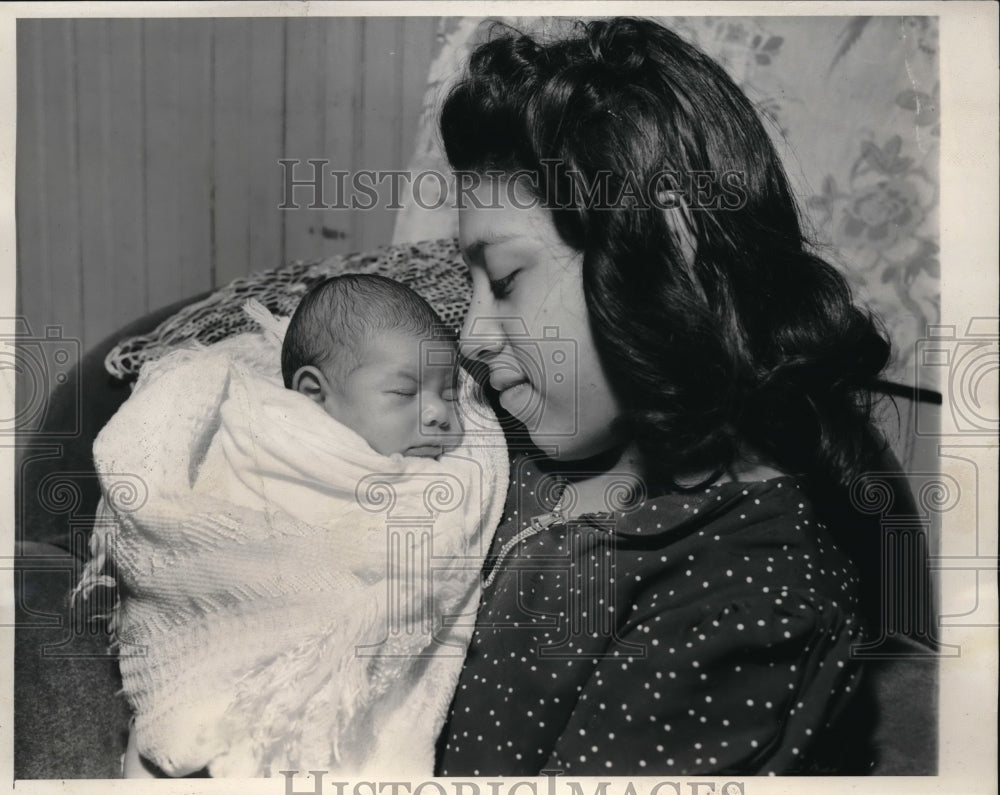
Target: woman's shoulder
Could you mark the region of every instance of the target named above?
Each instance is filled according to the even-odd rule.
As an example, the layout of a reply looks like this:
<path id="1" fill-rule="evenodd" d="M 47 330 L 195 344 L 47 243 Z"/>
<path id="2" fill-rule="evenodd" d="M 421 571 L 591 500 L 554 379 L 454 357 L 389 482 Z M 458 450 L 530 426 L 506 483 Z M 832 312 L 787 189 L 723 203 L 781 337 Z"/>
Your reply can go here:
<path id="1" fill-rule="evenodd" d="M 619 550 L 619 565 L 642 567 L 647 590 L 658 586 L 672 592 L 675 605 L 686 596 L 694 604 L 751 603 L 761 606 L 773 604 L 779 613 L 784 609 L 781 595 L 797 594 L 797 598 L 854 612 L 857 608 L 858 573 L 853 563 L 839 548 L 801 480 L 789 475 L 763 481 L 726 483 L 701 489 L 694 493 L 665 495 L 638 505 L 635 511 L 617 515 L 614 530 Z"/>
<path id="2" fill-rule="evenodd" d="M 633 586 L 629 590 L 641 594 L 657 589 L 664 592 L 659 604 L 681 604 L 685 598 L 702 605 L 727 599 L 757 602 L 781 593 L 798 592 L 811 601 L 842 604 L 855 611 L 860 577 L 853 562 L 838 546 L 819 505 L 810 496 L 805 480 L 795 476 L 782 475 L 761 480 L 726 482 L 692 490 L 664 494 L 637 501 L 627 509 L 607 513 L 597 522 L 593 516 L 578 517 L 577 524 L 613 531 L 616 567 Z M 515 522 L 551 511 L 561 491 L 558 478 L 548 472 L 544 459 L 524 453 L 512 456 L 511 483 L 507 507 L 508 518 Z"/>
<path id="3" fill-rule="evenodd" d="M 636 502 L 630 509 L 616 513 L 616 533 L 625 539 L 652 535 L 663 537 L 665 541 L 689 538 L 731 543 L 738 541 L 746 542 L 751 537 L 767 537 L 772 544 L 781 541 L 797 546 L 814 542 L 816 536 L 824 533 L 826 526 L 820 511 L 809 495 L 804 481 L 794 476 L 785 475 L 762 480 L 724 482 L 693 490 L 665 494 Z"/>

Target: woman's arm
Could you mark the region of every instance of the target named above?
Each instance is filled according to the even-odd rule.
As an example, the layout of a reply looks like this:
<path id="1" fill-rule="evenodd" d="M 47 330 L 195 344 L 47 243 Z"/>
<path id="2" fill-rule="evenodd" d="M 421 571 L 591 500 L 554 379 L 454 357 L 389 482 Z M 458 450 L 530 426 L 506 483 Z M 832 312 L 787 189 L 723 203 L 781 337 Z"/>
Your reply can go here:
<path id="1" fill-rule="evenodd" d="M 703 775 L 727 772 L 778 774 L 815 769 L 812 761 L 835 728 L 837 713 L 857 692 L 859 665 L 850 659 L 850 647 L 856 638 L 856 621 L 828 599 L 792 592 L 776 606 L 774 597 L 754 595 L 732 602 L 713 613 L 701 612 L 693 623 L 688 610 L 683 623 L 675 609 L 647 615 L 620 638 L 621 643 L 641 646 L 644 653 L 618 654 L 614 650 L 596 665 L 546 766 L 574 775 L 665 773 Z"/>

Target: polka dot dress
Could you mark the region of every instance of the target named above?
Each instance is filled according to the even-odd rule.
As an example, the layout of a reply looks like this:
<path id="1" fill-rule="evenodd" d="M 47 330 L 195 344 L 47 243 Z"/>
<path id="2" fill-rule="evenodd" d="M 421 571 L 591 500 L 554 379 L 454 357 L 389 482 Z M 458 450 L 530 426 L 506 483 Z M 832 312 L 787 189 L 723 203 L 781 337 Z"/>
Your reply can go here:
<path id="1" fill-rule="evenodd" d="M 828 738 L 829 723 L 857 690 L 859 671 L 849 649 L 859 638 L 856 569 L 835 546 L 795 477 L 751 483 L 731 483 L 648 501 L 629 514 L 578 518 L 524 539 L 503 559 L 488 558 L 485 570 L 498 569 L 494 581 L 484 589 L 475 632 L 439 746 L 438 775 L 532 775 L 558 769 L 569 775 L 705 775 L 726 772 L 778 774 L 809 770 L 810 758 Z M 545 479 L 529 456 L 515 456 L 506 518 L 493 541 L 492 556 L 534 517 L 552 507 L 541 498 Z"/>

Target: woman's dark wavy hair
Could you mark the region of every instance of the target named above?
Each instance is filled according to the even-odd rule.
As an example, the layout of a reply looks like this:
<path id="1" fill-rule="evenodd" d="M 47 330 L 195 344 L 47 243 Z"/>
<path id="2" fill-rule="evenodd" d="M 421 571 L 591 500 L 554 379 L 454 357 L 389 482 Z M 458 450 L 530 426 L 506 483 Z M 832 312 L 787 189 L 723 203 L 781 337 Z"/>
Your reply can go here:
<path id="1" fill-rule="evenodd" d="M 721 469 L 751 451 L 780 468 L 844 487 L 869 464 L 881 445 L 870 429 L 871 389 L 889 357 L 889 343 L 872 318 L 854 306 L 846 281 L 828 264 L 807 250 L 795 204 L 777 154 L 750 101 L 714 61 L 656 22 L 621 18 L 581 24 L 575 36 L 543 44 L 506 27 L 473 52 L 467 75 L 450 92 L 442 109 L 441 130 L 449 163 L 457 171 L 530 171 L 564 241 L 583 253 L 583 283 L 593 331 L 606 372 L 625 408 L 623 430 L 638 443 L 649 471 L 673 483 L 683 473 Z M 728 191 L 726 207 L 666 212 L 619 203 L 602 209 L 571 188 L 568 173 L 574 171 L 591 187 L 609 173 L 608 197 L 629 180 L 642 187 L 663 171 L 698 176 L 702 188 Z"/>

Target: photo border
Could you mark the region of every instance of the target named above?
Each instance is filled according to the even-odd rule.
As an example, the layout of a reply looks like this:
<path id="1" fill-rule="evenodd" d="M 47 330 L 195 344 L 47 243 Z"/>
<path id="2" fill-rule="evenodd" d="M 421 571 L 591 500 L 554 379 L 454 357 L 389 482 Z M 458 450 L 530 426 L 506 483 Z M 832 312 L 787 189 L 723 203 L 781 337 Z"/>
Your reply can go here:
<path id="1" fill-rule="evenodd" d="M 682 15 L 780 15 L 829 16 L 869 14 L 876 16 L 933 15 L 940 18 L 942 131 L 941 136 L 941 253 L 942 269 L 941 324 L 964 332 L 972 318 L 997 316 L 998 151 L 997 4 L 987 2 L 719 3 L 588 2 L 430 3 L 369 2 L 239 3 L 9 3 L 0 8 L 0 100 L 8 110 L 0 127 L 0 203 L 0 284 L 0 318 L 15 317 L 15 258 L 14 191 L 15 25 L 18 17 L 107 17 L 408 16 L 521 14 L 526 16 L 631 14 L 645 16 Z M 941 642 L 961 647 L 961 657 L 940 660 L 939 775 L 926 777 L 742 778 L 745 793 L 867 793 L 996 792 L 997 654 L 996 554 L 996 440 L 968 439 L 966 447 L 980 446 L 983 464 L 976 503 L 944 515 L 941 557 L 967 560 L 969 527 L 978 529 L 978 551 L 986 572 L 944 593 L 943 610 L 978 604 L 975 625 L 941 627 Z M 157 781 L 137 786 L 136 781 L 17 781 L 16 790 L 27 793 L 203 792 L 286 793 L 282 779 L 253 780 Z M 0 764 L 4 781 L 12 781 L 13 629 L 5 628 L 0 634 L 5 663 L 0 693 L 4 694 Z M 14 444 L 0 441 L 0 502 L 4 528 L 14 528 Z M 13 571 L 2 565 L 3 625 L 12 623 Z M 651 792 L 659 777 L 616 778 L 607 795 L 625 792 L 625 782 L 633 782 L 635 793 Z M 942 473 L 956 477 L 965 491 L 976 488 L 950 458 L 942 459 Z M 0 403 L 13 405 L 13 373 L 0 371 Z M 682 792 L 712 792 L 706 786 L 690 788 L 686 782 L 716 782 L 715 793 L 728 778 L 677 778 L 685 783 Z M 323 791 L 340 795 L 376 795 L 372 788 L 336 790 L 328 777 Z M 584 793 L 590 793 L 599 779 L 572 779 L 581 781 Z M 12 556 L 13 534 L 4 537 L 5 558 Z M 304 778 L 296 780 L 294 792 L 312 792 Z M 463 779 L 436 779 L 450 795 L 456 791 L 448 782 Z M 551 782 L 540 779 L 536 791 L 546 795 Z M 555 792 L 569 792 L 560 776 Z M 954 397 L 945 390 L 943 412 Z"/>

